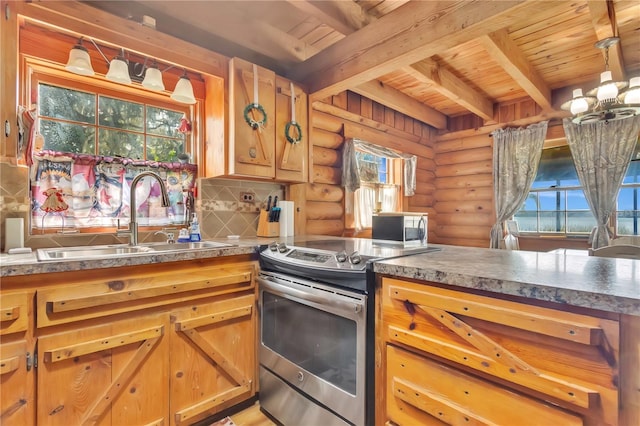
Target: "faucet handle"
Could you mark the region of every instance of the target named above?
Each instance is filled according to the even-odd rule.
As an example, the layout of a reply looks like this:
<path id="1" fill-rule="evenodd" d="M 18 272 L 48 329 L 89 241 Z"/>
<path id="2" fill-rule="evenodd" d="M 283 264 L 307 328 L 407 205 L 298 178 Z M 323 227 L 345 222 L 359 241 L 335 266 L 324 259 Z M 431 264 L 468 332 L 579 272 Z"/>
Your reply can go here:
<path id="1" fill-rule="evenodd" d="M 173 244 L 175 243 L 174 232 L 168 232 L 176 230 L 176 228 L 162 228 L 164 229 L 155 232 L 154 235 L 161 234 L 165 235 L 167 238 L 166 244 Z"/>

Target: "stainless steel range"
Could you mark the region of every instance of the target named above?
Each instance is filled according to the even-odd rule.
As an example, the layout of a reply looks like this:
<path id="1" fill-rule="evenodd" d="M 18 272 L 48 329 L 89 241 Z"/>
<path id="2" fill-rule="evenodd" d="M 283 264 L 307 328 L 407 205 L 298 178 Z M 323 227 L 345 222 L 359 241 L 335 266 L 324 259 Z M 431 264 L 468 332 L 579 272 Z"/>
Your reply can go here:
<path id="1" fill-rule="evenodd" d="M 403 256 L 439 249 L 423 246 L 406 248 L 400 243 L 363 239 L 327 239 L 298 242 L 293 247 L 282 243 L 274 243 L 262 249 L 260 255 L 261 270 L 258 278 L 260 289 L 261 341 L 259 352 L 260 366 L 260 407 L 285 426 L 312 425 L 358 425 L 373 424 L 374 385 L 373 381 L 374 365 L 373 347 L 374 343 L 373 306 L 374 282 L 371 264 L 377 260 Z"/>

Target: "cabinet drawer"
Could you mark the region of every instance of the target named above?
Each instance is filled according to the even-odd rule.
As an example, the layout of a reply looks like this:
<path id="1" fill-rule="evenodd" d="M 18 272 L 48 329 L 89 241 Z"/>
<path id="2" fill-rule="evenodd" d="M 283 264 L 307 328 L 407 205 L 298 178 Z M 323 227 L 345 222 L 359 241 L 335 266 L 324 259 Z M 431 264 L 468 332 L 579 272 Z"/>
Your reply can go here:
<path id="1" fill-rule="evenodd" d="M 492 424 L 513 425 L 579 425 L 584 424 L 579 416 L 568 413 L 554 406 L 498 386 L 491 382 L 460 371 L 428 358 L 419 356 L 402 349 L 389 345 L 387 349 L 387 418 L 399 425 L 428 425 L 443 422 L 447 424 L 484 425 Z"/>
<path id="2" fill-rule="evenodd" d="M 386 341 L 456 366 L 460 369 L 538 399 L 551 402 L 571 411 L 583 413 L 587 423 L 617 424 L 619 344 L 619 322 L 611 320 L 482 296 L 426 285 L 385 278 L 383 282 L 383 332 Z"/>
<path id="3" fill-rule="evenodd" d="M 37 327 L 43 327 L 158 306 L 210 296 L 226 294 L 254 288 L 254 269 L 252 265 L 204 268 L 175 273 L 114 276 L 114 279 L 88 282 L 84 284 L 45 289 L 37 292 Z"/>
<path id="4" fill-rule="evenodd" d="M 0 294 L 0 335 L 5 335 L 18 332 L 22 332 L 27 331 L 30 302 L 30 294 L 27 292 L 17 292 L 19 293 Z"/>

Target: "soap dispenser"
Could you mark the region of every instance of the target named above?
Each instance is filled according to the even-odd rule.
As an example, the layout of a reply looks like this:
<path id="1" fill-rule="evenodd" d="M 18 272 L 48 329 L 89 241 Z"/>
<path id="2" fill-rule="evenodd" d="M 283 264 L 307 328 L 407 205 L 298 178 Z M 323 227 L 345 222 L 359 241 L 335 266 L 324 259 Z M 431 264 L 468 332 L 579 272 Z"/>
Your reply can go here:
<path id="1" fill-rule="evenodd" d="M 196 213 L 194 212 L 192 216 L 192 219 L 190 229 L 190 241 L 192 242 L 196 242 L 201 241 L 200 227 L 199 224 L 198 218 Z"/>

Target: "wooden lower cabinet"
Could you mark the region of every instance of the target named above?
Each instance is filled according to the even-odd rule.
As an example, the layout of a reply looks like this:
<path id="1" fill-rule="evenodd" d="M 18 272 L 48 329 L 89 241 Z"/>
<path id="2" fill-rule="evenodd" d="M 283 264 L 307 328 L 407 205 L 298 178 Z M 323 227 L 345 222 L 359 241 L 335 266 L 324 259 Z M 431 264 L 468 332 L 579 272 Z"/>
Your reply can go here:
<path id="1" fill-rule="evenodd" d="M 21 426 L 35 424 L 34 416 L 35 372 L 33 368 L 33 347 L 31 335 L 32 328 L 31 323 L 30 302 L 33 298 L 33 292 L 0 293 L 0 424 L 4 426 Z"/>
<path id="2" fill-rule="evenodd" d="M 171 317 L 172 326 L 169 334 L 170 352 L 170 403 L 172 418 L 171 424 L 189 424 L 204 418 L 249 398 L 255 393 L 256 346 L 256 324 L 255 297 L 251 294 L 218 302 L 197 305 L 172 312 Z"/>
<path id="3" fill-rule="evenodd" d="M 377 411 L 377 424 L 418 425 L 438 424 L 569 425 L 619 425 L 620 324 L 613 315 L 575 313 L 444 288 L 426 283 L 417 283 L 384 277 L 380 289 L 379 307 L 382 316 L 380 352 L 382 371 L 378 373 L 377 398 L 386 402 Z M 638 375 L 638 367 L 630 372 Z"/>
<path id="4" fill-rule="evenodd" d="M 252 260 L 229 262 L 219 260 L 208 263 L 198 260 L 180 264 L 155 264 L 115 269 L 40 275 L 30 281 L 34 287 L 25 291 L 14 290 L 25 284 L 24 279 L 3 279 L 3 289 L 0 295 L 0 409 L 0 425 L 170 425 L 193 424 L 254 396 L 257 388 L 256 262 Z"/>
<path id="5" fill-rule="evenodd" d="M 68 331 L 43 336 L 38 339 L 38 375 L 37 420 L 39 425 L 154 425 L 169 424 L 167 417 L 169 412 L 168 387 L 169 339 L 167 335 L 169 327 L 169 314 L 133 315 L 129 319 L 117 321 L 105 321 L 107 324 L 87 327 L 82 325 Z"/>

